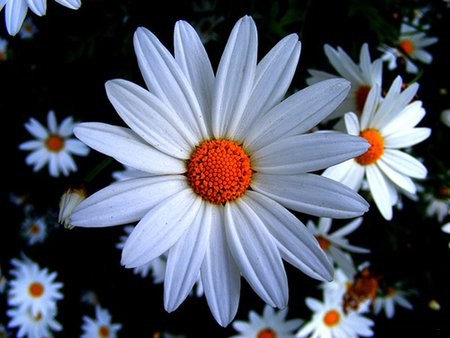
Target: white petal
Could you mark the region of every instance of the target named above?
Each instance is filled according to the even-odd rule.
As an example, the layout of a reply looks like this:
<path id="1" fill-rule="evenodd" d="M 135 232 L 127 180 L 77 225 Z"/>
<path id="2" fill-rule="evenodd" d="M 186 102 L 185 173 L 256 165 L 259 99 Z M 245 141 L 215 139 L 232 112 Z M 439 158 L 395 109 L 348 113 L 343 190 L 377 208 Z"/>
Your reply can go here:
<path id="1" fill-rule="evenodd" d="M 324 48 L 325 54 L 327 55 L 328 59 L 333 66 L 341 76 L 351 81 L 355 81 L 359 83 L 365 82 L 361 76 L 361 71 L 355 63 L 342 48 L 338 47 L 338 50 L 336 50 L 329 45 L 325 43 Z"/>
<path id="2" fill-rule="evenodd" d="M 213 210 L 211 229 L 209 240 L 201 270 L 201 277 L 207 302 L 212 313 L 217 322 L 222 326 L 226 326 L 232 321 L 236 314 L 238 308 L 240 293 L 240 272 L 229 250 L 225 234 L 225 227 L 227 226 L 224 221 L 223 207 L 215 207 Z"/>
<path id="3" fill-rule="evenodd" d="M 364 167 L 360 165 L 353 159 L 351 159 L 340 164 L 327 168 L 322 174 L 322 176 L 332 179 L 341 183 L 347 186 L 356 191 L 360 189 L 364 176 L 365 172 Z"/>
<path id="4" fill-rule="evenodd" d="M 355 219 L 349 223 L 332 233 L 330 236 L 335 237 L 344 237 L 348 235 L 354 231 L 362 224 L 363 218 L 361 217 Z"/>
<path id="5" fill-rule="evenodd" d="M 414 128 L 412 129 L 401 130 L 391 134 L 388 136 L 384 137 L 385 147 L 388 148 L 404 148 L 412 146 L 419 143 L 423 141 L 429 137 L 431 133 L 431 128 Z"/>
<path id="6" fill-rule="evenodd" d="M 58 163 L 57 154 L 52 152 L 50 152 L 49 155 L 49 160 L 48 164 L 49 172 L 50 176 L 55 177 L 59 177 L 60 169 Z"/>
<path id="7" fill-rule="evenodd" d="M 74 133 L 79 139 L 92 148 L 114 158 L 123 164 L 139 170 L 155 174 L 175 174 L 185 172 L 185 162 L 165 154 L 155 149 L 140 138 L 130 129 L 101 123 L 83 123 L 75 126 Z"/>
<path id="8" fill-rule="evenodd" d="M 213 135 L 217 138 L 229 137 L 234 138 L 236 128 L 246 106 L 253 87 L 255 75 L 257 59 L 257 33 L 256 26 L 252 18 L 248 16 L 244 16 L 235 25 L 231 33 L 220 61 L 217 72 L 213 98 L 212 113 L 212 127 Z"/>
<path id="9" fill-rule="evenodd" d="M 286 209 L 275 201 L 255 192 L 249 190 L 243 198 L 261 219 L 275 240 L 283 258 L 296 267 L 311 277 L 324 281 L 330 281 L 332 277 L 333 268 L 327 258 L 314 236 L 305 226 L 301 221 Z"/>
<path id="10" fill-rule="evenodd" d="M 27 141 L 20 144 L 18 148 L 21 150 L 28 150 L 26 151 L 36 150 L 44 147 L 43 143 L 42 141 L 34 140 L 29 140 L 31 141 Z"/>
<path id="11" fill-rule="evenodd" d="M 211 227 L 212 205 L 208 203 L 203 203 L 199 211 L 194 220 L 187 230 L 173 246 L 169 251 L 164 280 L 164 306 L 167 312 L 174 311 L 184 300 L 188 295 L 195 283 L 199 279 L 200 270 L 209 242 L 209 235 Z"/>
<path id="12" fill-rule="evenodd" d="M 387 220 L 392 220 L 392 208 L 390 194 L 387 186 L 388 182 L 376 165 L 367 165 L 366 168 L 366 174 L 371 194 L 379 210 L 383 217 Z"/>
<path id="13" fill-rule="evenodd" d="M 58 129 L 58 134 L 66 138 L 72 135 L 73 133 L 74 122 L 72 116 L 71 116 L 64 118 L 60 125 Z"/>
<path id="14" fill-rule="evenodd" d="M 51 110 L 48 112 L 47 119 L 47 123 L 50 134 L 56 134 L 58 131 L 58 126 L 55 114 L 53 110 Z"/>
<path id="15" fill-rule="evenodd" d="M 34 151 L 27 156 L 25 160 L 25 163 L 29 165 L 34 165 L 34 166 L 33 170 L 36 171 L 40 170 L 49 160 L 49 152 L 44 148 L 42 148 L 35 151 Z"/>
<path id="16" fill-rule="evenodd" d="M 167 198 L 187 188 L 186 179 L 182 176 L 160 176 L 136 178 L 114 183 L 93 194 L 79 204 L 72 213 L 71 220 L 72 225 L 84 227 L 100 227 L 130 223 L 138 221 L 151 209 Z"/>
<path id="17" fill-rule="evenodd" d="M 64 6 L 68 8 L 76 10 L 77 9 L 81 6 L 81 0 L 55 0 L 55 1 Z"/>
<path id="18" fill-rule="evenodd" d="M 404 152 L 394 149 L 385 149 L 383 156 L 383 162 L 385 163 L 395 170 L 407 176 L 415 178 L 421 179 L 425 178 L 427 174 L 427 170 L 425 166 L 419 161 L 410 155 Z"/>
<path id="19" fill-rule="evenodd" d="M 395 184 L 406 191 L 412 194 L 416 194 L 416 187 L 415 183 L 411 180 L 411 178 L 407 176 L 400 173 L 392 168 L 388 165 L 380 158 L 377 162 L 376 164 L 385 175 Z"/>
<path id="20" fill-rule="evenodd" d="M 342 184 L 321 176 L 312 174 L 290 175 L 267 175 L 258 173 L 254 175 L 251 186 L 255 190 L 275 200 L 288 208 L 301 212 L 321 217 L 340 218 L 347 218 L 359 216 L 368 210 L 368 204 L 364 199 L 348 187 Z"/>
<path id="21" fill-rule="evenodd" d="M 28 7 L 26 1 L 21 0 L 19 1 L 7 1 L 5 8 L 5 21 L 7 30 L 10 35 L 16 35 L 20 29 L 27 13 Z"/>
<path id="22" fill-rule="evenodd" d="M 149 90 L 159 98 L 166 106 L 171 108 L 188 127 L 192 135 L 196 135 L 197 138 L 209 138 L 209 133 L 206 126 L 205 118 L 202 112 L 193 89 L 190 84 L 183 71 L 170 53 L 152 33 L 145 28 L 139 27 L 134 36 L 134 46 L 140 69 Z"/>
<path id="23" fill-rule="evenodd" d="M 43 140 L 47 138 L 49 134 L 46 128 L 39 122 L 35 119 L 34 118 L 30 118 L 29 122 L 25 123 L 25 127 L 30 134 L 39 139 Z"/>
<path id="24" fill-rule="evenodd" d="M 315 133 L 288 137 L 284 138 L 256 151 L 251 157 L 252 163 L 252 168 L 258 172 L 269 174 L 294 174 L 320 170 L 360 155 L 367 151 L 370 144 L 362 138 L 345 134 L 331 132 L 329 133 Z"/>
<path id="25" fill-rule="evenodd" d="M 26 0 L 27 4 L 28 2 L 28 6 L 32 12 L 39 16 L 42 16 L 46 14 L 46 10 L 47 2 L 46 0 Z M 22 0 L 21 0 L 21 1 L 26 2 Z"/>
<path id="26" fill-rule="evenodd" d="M 133 268 L 147 263 L 160 256 L 173 246 L 192 224 L 203 202 L 189 187 L 165 199 L 150 210 L 141 220 L 136 226 L 126 241 L 123 249 L 121 263 L 128 268 Z"/>
<path id="27" fill-rule="evenodd" d="M 380 129 L 380 133 L 385 136 L 387 136 L 394 132 L 401 130 L 414 128 L 418 123 L 422 120 L 426 113 L 422 106 L 422 101 L 414 101 L 406 106 L 403 110 L 397 113 L 395 117 Z"/>
<path id="28" fill-rule="evenodd" d="M 90 151 L 90 150 L 85 144 L 78 140 L 74 139 L 69 139 L 65 141 L 65 149 L 69 152 L 79 156 L 87 156 Z"/>
<path id="29" fill-rule="evenodd" d="M 309 130 L 320 122 L 334 110 L 342 101 L 348 93 L 350 86 L 348 81 L 341 79 L 330 79 L 310 86 L 294 94 L 276 106 L 255 122 L 248 131 L 244 141 L 244 146 L 252 152 L 261 148 L 283 137 L 301 134 Z"/>
<path id="30" fill-rule="evenodd" d="M 241 141 L 245 139 L 245 135 L 255 119 L 259 116 L 264 114 L 281 101 L 286 93 L 294 75 L 300 55 L 301 45 L 296 34 L 292 34 L 287 36 L 271 49 L 263 59 L 257 64 L 254 86 L 241 120 L 237 126 L 235 135 L 235 139 Z"/>
<path id="31" fill-rule="evenodd" d="M 345 253 L 337 247 L 331 246 L 328 249 L 330 255 L 339 268 L 343 270 L 343 271 L 349 278 L 353 278 L 354 277 L 356 273 L 356 269 L 354 265 L 353 261 L 350 255 Z"/>
<path id="32" fill-rule="evenodd" d="M 242 198 L 236 203 L 228 203 L 225 205 L 226 235 L 227 241 L 231 252 L 240 270 L 242 275 L 248 282 L 254 291 L 269 305 L 283 308 L 287 305 L 288 295 L 288 290 L 287 279 L 282 260 L 279 251 L 273 238 L 259 217 Z"/>
<path id="33" fill-rule="evenodd" d="M 373 117 L 377 110 L 379 106 L 381 99 L 381 87 L 376 84 L 372 86 L 369 92 L 364 105 L 363 110 L 361 117 L 360 127 L 360 131 L 369 128 L 372 121 Z"/>
<path id="34" fill-rule="evenodd" d="M 122 80 L 111 80 L 105 84 L 107 95 L 117 112 L 134 132 L 153 146 L 167 154 L 175 157 L 185 159 L 189 158 L 191 151 L 199 142 L 199 138 L 186 129 L 184 126 L 185 121 L 181 120 L 173 111 L 162 103 L 159 99 L 143 88 L 128 81 Z"/>
<path id="35" fill-rule="evenodd" d="M 359 135 L 361 130 L 359 120 L 356 114 L 351 112 L 344 114 L 344 118 L 345 124 L 348 134 L 357 136 L 358 135 Z"/>

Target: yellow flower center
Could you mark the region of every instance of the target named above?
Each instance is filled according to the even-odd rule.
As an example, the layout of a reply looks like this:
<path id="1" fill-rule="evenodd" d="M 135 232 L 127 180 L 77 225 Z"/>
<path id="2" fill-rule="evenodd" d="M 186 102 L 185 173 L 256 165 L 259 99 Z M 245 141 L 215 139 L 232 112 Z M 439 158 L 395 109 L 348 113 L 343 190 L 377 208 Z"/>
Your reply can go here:
<path id="1" fill-rule="evenodd" d="M 355 100 L 357 111 L 360 113 L 362 113 L 367 97 L 370 91 L 371 87 L 367 85 L 360 85 L 356 91 Z"/>
<path id="2" fill-rule="evenodd" d="M 330 241 L 326 238 L 320 235 L 318 235 L 317 237 L 316 235 L 317 242 L 318 240 L 319 245 L 323 250 L 327 250 L 328 249 L 330 245 Z"/>
<path id="3" fill-rule="evenodd" d="M 371 145 L 367 151 L 363 154 L 355 158 L 355 161 L 361 165 L 369 165 L 374 163 L 383 155 L 384 151 L 384 141 L 383 137 L 379 131 L 375 129 L 366 129 L 359 134 L 359 136 L 366 139 Z"/>
<path id="4" fill-rule="evenodd" d="M 65 143 L 65 142 L 64 138 L 57 134 L 50 134 L 45 141 L 45 145 L 48 150 L 54 152 L 58 152 L 64 147 Z"/>
<path id="5" fill-rule="evenodd" d="M 234 200 L 243 195 L 250 184 L 252 175 L 252 171 L 249 157 L 240 145 L 233 141 L 221 139 L 214 139 L 205 141 L 196 147 L 187 164 L 187 178 L 190 185 L 193 190 L 204 199 L 215 204 L 222 204 L 228 201 Z"/>
<path id="6" fill-rule="evenodd" d="M 339 323 L 340 319 L 340 313 L 336 310 L 332 309 L 332 310 L 327 311 L 323 317 L 323 322 L 329 327 L 331 327 Z"/>
<path id="7" fill-rule="evenodd" d="M 409 55 L 414 51 L 415 47 L 412 41 L 408 39 L 402 39 L 399 43 L 399 47 L 400 47 L 402 51 Z"/>
<path id="8" fill-rule="evenodd" d="M 263 329 L 257 333 L 256 338 L 276 338 L 276 332 L 274 331 L 270 328 L 265 328 Z"/>
<path id="9" fill-rule="evenodd" d="M 99 337 L 109 337 L 110 333 L 109 327 L 104 325 L 103 325 L 99 327 L 98 331 Z"/>
<path id="10" fill-rule="evenodd" d="M 29 294 L 33 297 L 37 298 L 41 296 L 44 292 L 44 286 L 39 282 L 32 282 L 29 286 Z"/>

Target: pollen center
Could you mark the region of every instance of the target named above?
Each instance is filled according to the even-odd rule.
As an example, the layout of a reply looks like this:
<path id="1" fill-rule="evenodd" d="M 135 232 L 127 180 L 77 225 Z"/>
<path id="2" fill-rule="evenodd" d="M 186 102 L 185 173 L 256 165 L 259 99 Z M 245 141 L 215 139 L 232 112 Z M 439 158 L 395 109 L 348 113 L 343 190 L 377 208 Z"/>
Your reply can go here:
<path id="1" fill-rule="evenodd" d="M 99 327 L 98 331 L 99 337 L 106 337 L 104 338 L 109 337 L 110 333 L 109 328 L 107 326 L 103 325 Z"/>
<path id="2" fill-rule="evenodd" d="M 330 242 L 328 239 L 320 235 L 318 235 L 317 237 L 316 235 L 316 240 L 317 240 L 321 249 L 326 250 L 328 249 L 331 243 Z"/>
<path id="3" fill-rule="evenodd" d="M 328 326 L 331 327 L 339 323 L 340 317 L 340 313 L 336 310 L 333 309 L 326 312 L 323 318 L 323 322 Z"/>
<path id="4" fill-rule="evenodd" d="M 55 134 L 51 134 L 53 135 L 48 136 L 46 140 L 45 141 L 46 148 L 50 151 L 54 152 L 58 152 L 64 147 L 65 143 L 65 142 L 64 138 L 59 135 Z"/>
<path id="5" fill-rule="evenodd" d="M 32 282 L 29 286 L 29 292 L 31 296 L 36 298 L 42 296 L 42 295 L 44 292 L 44 286 L 39 282 Z"/>
<path id="6" fill-rule="evenodd" d="M 357 111 L 360 113 L 362 113 L 368 94 L 370 91 L 371 87 L 367 85 L 360 85 L 356 91 L 355 96 L 355 98 Z"/>
<path id="7" fill-rule="evenodd" d="M 234 200 L 243 195 L 250 184 L 252 175 L 252 171 L 249 157 L 240 145 L 233 141 L 221 139 L 214 139 L 205 141 L 196 147 L 189 160 L 187 166 L 187 178 L 190 185 L 195 192 L 203 198 L 208 201 L 215 204 L 222 204 L 228 201 Z"/>
<path id="8" fill-rule="evenodd" d="M 384 151 L 384 141 L 383 137 L 379 131 L 375 129 L 366 129 L 361 132 L 359 136 L 366 139 L 371 145 L 367 151 L 363 154 L 355 158 L 355 161 L 361 165 L 369 165 L 374 163 L 383 155 Z"/>
<path id="9" fill-rule="evenodd" d="M 413 43 L 411 40 L 407 39 L 404 39 L 399 42 L 400 49 L 401 48 L 406 54 L 410 55 L 413 52 L 415 48 Z"/>
<path id="10" fill-rule="evenodd" d="M 270 328 L 264 328 L 257 333 L 256 338 L 276 338 L 277 336 L 275 331 Z"/>

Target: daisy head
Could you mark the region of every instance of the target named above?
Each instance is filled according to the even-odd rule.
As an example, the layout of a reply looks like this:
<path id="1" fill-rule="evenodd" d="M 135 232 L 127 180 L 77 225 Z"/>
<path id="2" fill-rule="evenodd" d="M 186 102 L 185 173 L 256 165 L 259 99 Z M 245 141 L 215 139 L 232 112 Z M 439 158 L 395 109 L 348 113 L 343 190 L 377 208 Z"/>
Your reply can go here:
<path id="1" fill-rule="evenodd" d="M 371 146 L 365 153 L 353 159 L 329 168 L 324 171 L 323 175 L 341 182 L 356 190 L 360 189 L 364 179 L 368 181 L 368 187 L 375 203 L 384 218 L 388 220 L 392 219 L 392 206 L 396 204 L 398 199 L 398 191 L 404 191 L 410 194 L 416 194 L 417 187 L 412 179 L 424 179 L 428 171 L 420 161 L 401 149 L 413 146 L 428 138 L 431 132 L 430 128 L 416 127 L 425 115 L 421 100 L 410 102 L 416 94 L 419 86 L 416 82 L 402 91 L 402 78 L 397 76 L 385 97 L 381 97 L 380 87 L 376 86 L 370 90 L 361 118 L 353 113 L 345 114 L 345 125 L 349 134 L 358 135 L 368 141 Z"/>
<path id="2" fill-rule="evenodd" d="M 152 33 L 144 28 L 139 28 L 134 35 L 134 46 L 147 89 L 124 80 L 113 80 L 106 83 L 107 96 L 128 127 L 115 126 L 102 123 L 84 123 L 74 129 L 76 136 L 91 147 L 116 159 L 123 164 L 145 172 L 145 176 L 114 183 L 87 198 L 72 213 L 71 224 L 84 227 L 101 227 L 138 222 L 125 243 L 122 253 L 122 264 L 130 268 L 141 266 L 164 254 L 168 254 L 164 285 L 165 310 L 173 311 L 182 303 L 200 276 L 206 298 L 214 316 L 221 325 L 227 325 L 235 315 L 239 301 L 241 275 L 245 278 L 258 295 L 268 304 L 275 307 L 286 307 L 288 296 L 287 279 L 283 263 L 283 258 L 313 278 L 326 281 L 332 277 L 332 266 L 312 234 L 287 208 L 300 212 L 324 217 L 345 218 L 359 216 L 367 210 L 368 204 L 355 192 L 341 184 L 311 173 L 365 152 L 370 145 L 360 137 L 333 133 L 306 133 L 332 112 L 345 97 L 349 89 L 348 81 L 341 79 L 326 80 L 306 88 L 283 100 L 294 74 L 300 53 L 300 42 L 295 34 L 283 38 L 258 64 L 257 59 L 257 31 L 253 19 L 245 15 L 234 26 L 215 74 L 198 34 L 187 22 L 179 21 L 175 26 L 174 57 Z"/>
<path id="3" fill-rule="evenodd" d="M 57 177 L 62 173 L 65 177 L 71 172 L 77 171 L 77 167 L 72 157 L 72 154 L 80 156 L 87 156 L 90 149 L 77 139 L 72 138 L 74 125 L 72 117 L 67 117 L 58 126 L 54 111 L 50 110 L 47 116 L 47 127 L 44 126 L 34 118 L 30 118 L 29 122 L 24 124 L 28 132 L 36 139 L 19 144 L 19 149 L 32 152 L 26 158 L 26 164 L 34 166 L 32 171 L 38 171 L 48 164 L 49 174 L 53 177 Z"/>
<path id="4" fill-rule="evenodd" d="M 38 30 L 31 17 L 29 17 L 25 19 L 19 33 L 20 38 L 25 39 L 32 39 L 37 32 Z"/>
<path id="5" fill-rule="evenodd" d="M 373 310 L 376 315 L 383 311 L 387 318 L 391 319 L 395 314 L 395 307 L 399 306 L 409 310 L 413 310 L 413 306 L 408 299 L 409 293 L 399 287 L 395 286 L 390 286 L 381 290 L 380 294 L 375 298 L 374 303 Z"/>
<path id="6" fill-rule="evenodd" d="M 22 224 L 21 229 L 21 233 L 23 237 L 27 240 L 29 245 L 33 245 L 37 243 L 42 243 L 46 239 L 47 235 L 47 227 L 48 229 L 47 223 L 44 217 L 27 217 Z"/>
<path id="7" fill-rule="evenodd" d="M 82 333 L 80 338 L 113 338 L 117 337 L 117 334 L 123 325 L 115 323 L 112 323 L 112 318 L 108 310 L 104 309 L 97 305 L 95 308 L 95 319 L 87 316 L 83 316 Z"/>
<path id="8" fill-rule="evenodd" d="M 70 216 L 74 208 L 84 200 L 87 196 L 87 190 L 83 187 L 70 187 L 62 194 L 59 205 L 58 222 L 63 225 L 67 228 L 71 228 L 70 221 Z"/>
<path id="9" fill-rule="evenodd" d="M 8 328 L 17 328 L 17 337 L 53 337 L 53 332 L 57 332 L 62 330 L 62 325 L 55 319 L 56 315 L 56 308 L 49 309 L 45 313 L 40 311 L 34 314 L 29 307 L 14 307 L 6 311 L 6 313 L 11 319 L 8 324 Z"/>
<path id="10" fill-rule="evenodd" d="M 245 321 L 237 320 L 232 323 L 234 329 L 240 333 L 231 337 L 234 338 L 274 338 L 278 337 L 289 338 L 294 338 L 294 331 L 297 330 L 302 323 L 302 320 L 298 319 L 294 319 L 286 320 L 287 308 L 276 312 L 272 307 L 265 305 L 262 316 L 258 315 L 255 311 L 250 311 L 249 316 L 249 321 Z"/>

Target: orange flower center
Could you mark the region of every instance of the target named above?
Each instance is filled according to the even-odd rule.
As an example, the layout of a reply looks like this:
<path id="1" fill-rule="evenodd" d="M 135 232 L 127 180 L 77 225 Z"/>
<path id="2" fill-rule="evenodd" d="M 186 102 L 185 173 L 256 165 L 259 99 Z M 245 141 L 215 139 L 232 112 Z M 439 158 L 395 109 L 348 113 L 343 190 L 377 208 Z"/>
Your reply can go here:
<path id="1" fill-rule="evenodd" d="M 359 136 L 366 139 L 371 145 L 367 151 L 363 154 L 355 158 L 356 162 L 362 165 L 369 165 L 374 163 L 383 155 L 384 151 L 384 141 L 383 137 L 379 131 L 375 129 L 366 129 L 359 134 Z"/>
<path id="2" fill-rule="evenodd" d="M 0 52 L 0 61 L 5 61 L 6 59 L 6 53 L 1 51 Z"/>
<path id="3" fill-rule="evenodd" d="M 45 141 L 45 144 L 48 150 L 54 152 L 58 152 L 64 147 L 65 143 L 65 142 L 64 138 L 57 134 L 50 134 Z"/>
<path id="4" fill-rule="evenodd" d="M 187 178 L 190 185 L 195 192 L 203 198 L 208 201 L 215 204 L 222 204 L 228 201 L 234 200 L 243 195 L 250 184 L 252 175 L 252 171 L 249 157 L 240 145 L 233 141 L 218 139 L 204 141 L 201 145 L 196 147 L 187 165 Z"/>
<path id="5" fill-rule="evenodd" d="M 328 326 L 331 327 L 339 323 L 340 319 L 340 313 L 336 310 L 333 309 L 326 312 L 323 318 L 323 322 Z"/>
<path id="6" fill-rule="evenodd" d="M 40 227 L 39 225 L 35 223 L 36 224 L 31 225 L 30 230 L 31 233 L 34 234 L 38 234 L 40 231 Z"/>
<path id="7" fill-rule="evenodd" d="M 357 88 L 355 98 L 357 110 L 360 113 L 362 113 L 367 97 L 371 89 L 371 87 L 367 85 L 362 85 Z"/>
<path id="8" fill-rule="evenodd" d="M 263 329 L 257 333 L 256 338 L 276 338 L 276 332 L 274 331 L 270 328 L 265 328 Z"/>
<path id="9" fill-rule="evenodd" d="M 29 285 L 29 292 L 31 296 L 36 298 L 42 296 L 42 295 L 44 292 L 44 286 L 39 282 L 34 282 Z"/>
<path id="10" fill-rule="evenodd" d="M 330 245 L 330 241 L 326 238 L 320 235 L 318 235 L 317 237 L 316 235 L 317 242 L 318 240 L 319 245 L 323 250 L 327 250 L 328 249 Z"/>
<path id="11" fill-rule="evenodd" d="M 413 52 L 415 48 L 413 43 L 411 40 L 407 39 L 404 39 L 399 42 L 399 46 L 403 52 L 404 50 L 404 52 L 409 55 Z"/>
<path id="12" fill-rule="evenodd" d="M 109 337 L 110 332 L 109 327 L 108 327 L 104 325 L 103 325 L 99 327 L 98 332 L 99 336 L 102 337 Z"/>

